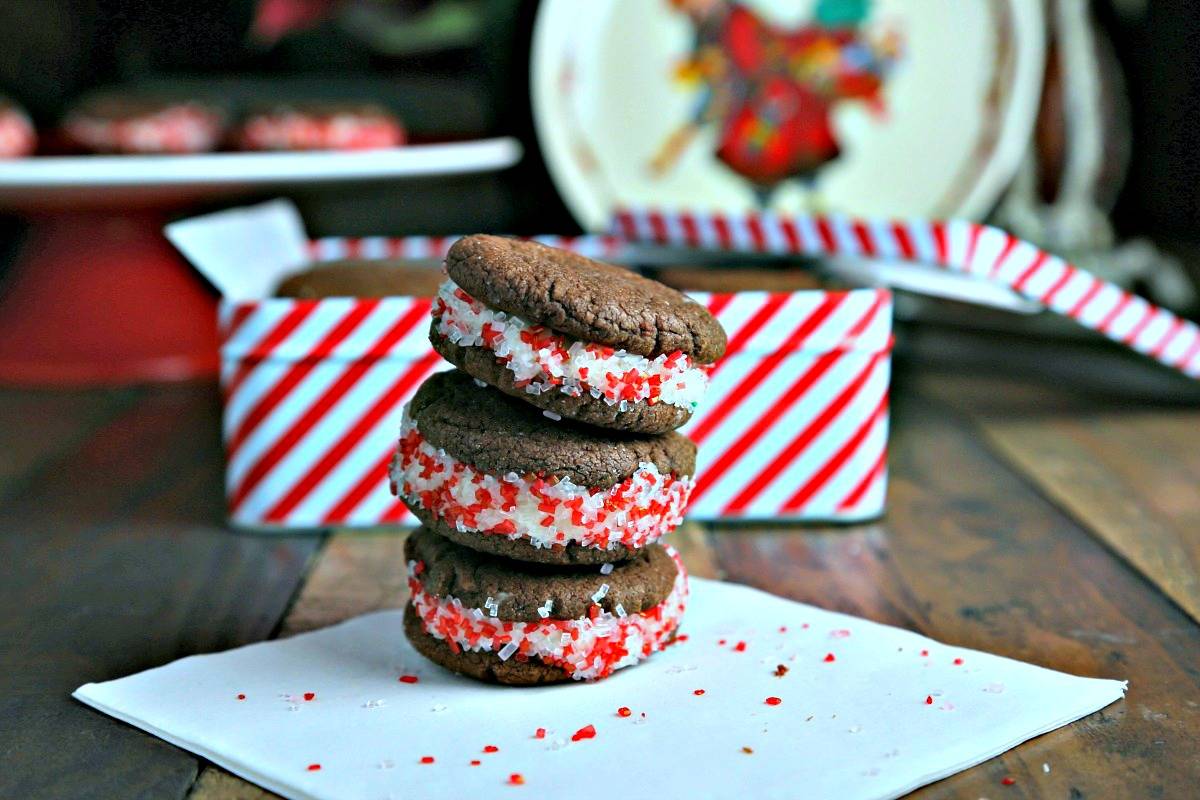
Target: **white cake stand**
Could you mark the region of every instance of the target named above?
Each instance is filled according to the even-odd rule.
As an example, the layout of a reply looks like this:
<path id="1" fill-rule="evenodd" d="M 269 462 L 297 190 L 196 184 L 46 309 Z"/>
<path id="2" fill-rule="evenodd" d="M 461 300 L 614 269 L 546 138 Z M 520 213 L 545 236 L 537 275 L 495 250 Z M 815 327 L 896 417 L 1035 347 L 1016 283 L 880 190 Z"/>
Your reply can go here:
<path id="1" fill-rule="evenodd" d="M 0 162 L 0 210 L 17 213 L 29 221 L 29 232 L 0 289 L 0 384 L 63 386 L 191 379 L 216 375 L 215 294 L 166 241 L 161 232 L 168 216 L 197 201 L 239 197 L 251 192 L 367 181 L 401 181 L 497 171 L 517 164 L 523 151 L 516 139 L 500 138 L 356 152 L 222 153 L 173 156 L 48 156 Z"/>

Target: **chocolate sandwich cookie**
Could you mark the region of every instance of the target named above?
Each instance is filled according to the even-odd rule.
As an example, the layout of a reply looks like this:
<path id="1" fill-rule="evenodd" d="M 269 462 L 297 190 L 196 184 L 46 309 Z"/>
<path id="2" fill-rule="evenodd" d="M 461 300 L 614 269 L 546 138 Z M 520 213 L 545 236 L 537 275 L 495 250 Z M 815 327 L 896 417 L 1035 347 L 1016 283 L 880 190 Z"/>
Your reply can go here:
<path id="1" fill-rule="evenodd" d="M 237 146 L 242 150 L 267 151 L 357 150 L 397 147 L 406 142 L 406 129 L 397 117 L 379 106 L 359 103 L 299 103 L 273 107 L 249 114 L 242 123 L 235 138 Z"/>
<path id="2" fill-rule="evenodd" d="M 617 669 L 637 663 L 672 642 L 687 604 L 687 575 L 675 552 L 658 544 L 646 548 L 635 559 L 616 565 L 611 571 L 564 569 L 491 558 L 454 544 L 421 527 L 405 543 L 411 598 L 405 614 L 405 635 L 420 653 L 443 667 L 480 680 L 512 685 L 529 685 L 605 678 Z"/>
<path id="3" fill-rule="evenodd" d="M 377 298 L 393 296 L 429 297 L 435 295 L 442 280 L 440 270 L 412 266 L 400 261 L 377 260 L 321 262 L 302 272 L 289 276 L 282 281 L 276 291 L 276 296 L 303 299 L 335 297 Z"/>
<path id="4" fill-rule="evenodd" d="M 535 408 L 478 383 L 465 373 L 456 370 L 433 375 L 421 386 L 406 409 L 397 450 L 390 471 L 392 489 L 428 528 L 448 539 L 477 550 L 514 559 L 553 564 L 598 564 L 628 559 L 678 526 L 694 485 L 695 444 L 680 434 L 639 435 L 591 429 L 564 420 L 554 421 Z"/>
<path id="5" fill-rule="evenodd" d="M 37 142 L 37 135 L 31 120 L 24 110 L 4 97 L 0 97 L 0 158 L 17 158 L 30 155 L 34 152 Z"/>
<path id="6" fill-rule="evenodd" d="M 677 291 L 629 271 L 537 243 L 477 234 L 456 241 L 445 260 L 448 277 L 434 302 L 431 340 L 436 351 L 471 375 L 529 403 L 568 418 L 603 427 L 647 433 L 659 433 L 677 428 L 688 420 L 708 385 L 704 366 L 714 362 L 725 352 L 725 331 L 706 309 Z"/>
<path id="7" fill-rule="evenodd" d="M 81 148 L 98 153 L 141 154 L 182 154 L 215 151 L 223 136 L 226 122 L 225 114 L 217 107 L 196 101 L 175 99 L 104 94 L 87 98 L 72 109 L 63 120 L 63 128 L 68 137 Z"/>

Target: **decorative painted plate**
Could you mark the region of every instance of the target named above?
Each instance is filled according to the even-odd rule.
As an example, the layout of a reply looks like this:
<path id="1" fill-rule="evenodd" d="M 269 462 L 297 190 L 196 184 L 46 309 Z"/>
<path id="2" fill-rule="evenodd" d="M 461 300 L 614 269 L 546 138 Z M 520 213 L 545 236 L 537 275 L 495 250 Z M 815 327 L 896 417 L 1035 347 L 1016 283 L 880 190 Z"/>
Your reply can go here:
<path id="1" fill-rule="evenodd" d="M 1025 151 L 1036 112 L 1044 63 L 1044 18 L 1037 0 L 592 0 L 543 0 L 535 25 L 530 83 L 537 131 L 552 176 L 577 219 L 590 230 L 605 229 L 614 206 L 653 205 L 711 210 L 838 211 L 866 215 L 980 218 L 990 210 L 1013 175 Z"/>

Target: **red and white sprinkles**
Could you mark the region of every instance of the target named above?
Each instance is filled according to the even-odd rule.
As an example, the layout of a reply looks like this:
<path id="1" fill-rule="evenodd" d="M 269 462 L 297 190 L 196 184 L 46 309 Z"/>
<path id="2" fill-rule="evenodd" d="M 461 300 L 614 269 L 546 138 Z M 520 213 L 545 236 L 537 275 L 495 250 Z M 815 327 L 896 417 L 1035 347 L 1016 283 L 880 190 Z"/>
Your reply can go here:
<path id="1" fill-rule="evenodd" d="M 538 623 L 509 621 L 488 615 L 493 609 L 466 608 L 459 599 L 452 596 L 437 597 L 426 592 L 419 578 L 424 564 L 414 561 L 409 563 L 409 584 L 414 608 L 428 634 L 445 642 L 454 651 L 495 652 L 502 660 L 535 658 L 563 669 L 575 680 L 596 680 L 606 677 L 617 669 L 634 664 L 667 646 L 679 625 L 686 606 L 688 592 L 687 575 L 677 553 L 667 547 L 678 571 L 672 590 L 663 602 L 643 612 L 614 615 L 595 604 L 587 617 L 569 620 L 549 619 Z"/>
<path id="2" fill-rule="evenodd" d="M 542 548 L 571 543 L 604 550 L 620 545 L 637 549 L 654 542 L 679 525 L 695 482 L 689 476 L 663 475 L 653 463 L 642 463 L 634 474 L 610 488 L 592 488 L 576 485 L 567 478 L 557 479 L 511 473 L 500 477 L 480 471 L 428 443 L 406 411 L 391 472 L 392 490 L 410 506 L 419 507 L 461 531 L 474 531 L 525 540 Z"/>
<path id="3" fill-rule="evenodd" d="M 218 146 L 224 131 L 224 116 L 220 111 L 198 103 L 183 102 L 121 117 L 90 113 L 86 108 L 70 114 L 64 123 L 64 129 L 68 136 L 78 144 L 90 150 L 101 153 L 182 154 L 213 151 Z"/>
<path id="4" fill-rule="evenodd" d="M 283 108 L 253 115 L 246 120 L 236 138 L 241 149 L 258 151 L 363 150 L 397 147 L 403 145 L 407 139 L 405 130 L 399 121 L 380 109 L 367 108 L 312 112 L 301 108 Z"/>
<path id="5" fill-rule="evenodd" d="M 475 299 L 450 279 L 441 285 L 433 304 L 436 332 L 456 345 L 481 347 L 491 350 L 513 373 L 515 385 L 534 395 L 557 390 L 575 398 L 587 393 L 624 412 L 633 403 L 644 402 L 652 406 L 660 402 L 690 410 L 696 408 L 708 385 L 707 373 L 680 350 L 651 359 L 595 343 L 572 341 L 550 329 L 491 308 Z"/>

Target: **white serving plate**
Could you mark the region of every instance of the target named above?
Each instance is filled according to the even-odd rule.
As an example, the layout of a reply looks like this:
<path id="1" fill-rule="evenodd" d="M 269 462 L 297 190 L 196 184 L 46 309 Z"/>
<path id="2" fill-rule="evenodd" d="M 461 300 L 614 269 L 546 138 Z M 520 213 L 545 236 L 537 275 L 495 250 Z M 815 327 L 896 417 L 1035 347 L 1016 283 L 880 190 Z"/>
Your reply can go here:
<path id="1" fill-rule="evenodd" d="M 837 211 L 867 216 L 982 217 L 993 206 L 1019 166 L 1035 120 L 1044 64 L 1044 18 L 1039 0 L 874 0 L 863 26 L 897 31 L 904 48 L 882 85 L 883 116 L 874 114 L 861 99 L 840 100 L 830 106 L 828 119 L 841 149 L 840 156 L 819 168 L 810 184 L 794 178 L 775 185 L 765 206 L 778 212 Z M 536 130 L 551 173 L 573 214 L 587 230 L 605 229 L 613 208 L 620 205 L 679 207 L 740 212 L 763 207 L 754 186 L 714 156 L 720 139 L 720 122 L 704 122 L 668 170 L 656 176 L 650 166 L 671 136 L 693 120 L 704 99 L 703 86 L 685 86 L 674 76 L 697 41 L 696 25 L 669 0 L 543 0 L 535 25 L 531 70 L 531 89 Z M 708 5 L 747 10 L 784 37 L 811 23 L 817 0 L 708 0 Z"/>
<path id="2" fill-rule="evenodd" d="M 399 180 L 495 171 L 517 164 L 523 152 L 518 140 L 506 137 L 472 141 L 417 145 L 357 152 L 212 153 L 189 155 L 56 156 L 36 157 L 0 162 L 0 205 L 10 207 L 99 197 L 114 202 L 130 197 L 187 198 L 290 185 L 382 179 Z"/>

